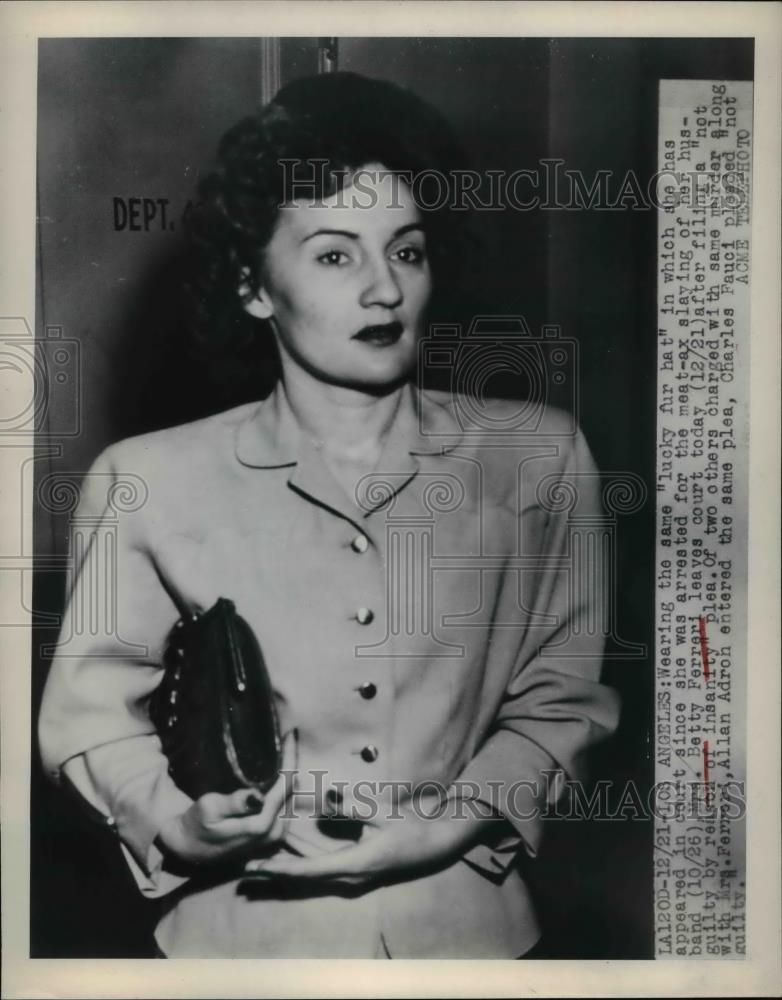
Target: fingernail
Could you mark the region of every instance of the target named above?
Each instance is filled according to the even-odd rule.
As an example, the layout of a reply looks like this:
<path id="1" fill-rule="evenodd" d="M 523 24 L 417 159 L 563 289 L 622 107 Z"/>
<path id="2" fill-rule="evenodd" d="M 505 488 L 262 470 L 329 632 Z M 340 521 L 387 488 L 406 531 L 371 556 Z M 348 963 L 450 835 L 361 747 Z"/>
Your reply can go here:
<path id="1" fill-rule="evenodd" d="M 249 794 L 246 799 L 246 811 L 251 814 L 256 814 L 261 812 L 263 807 L 263 802 L 256 794 Z"/>

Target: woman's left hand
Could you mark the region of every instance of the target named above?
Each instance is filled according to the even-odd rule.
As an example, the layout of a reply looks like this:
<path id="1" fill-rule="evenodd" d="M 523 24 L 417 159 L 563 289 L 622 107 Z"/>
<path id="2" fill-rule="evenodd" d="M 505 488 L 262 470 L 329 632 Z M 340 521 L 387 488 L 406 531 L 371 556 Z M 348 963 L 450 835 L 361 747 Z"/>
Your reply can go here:
<path id="1" fill-rule="evenodd" d="M 501 820 L 473 815 L 453 816 L 447 811 L 435 818 L 429 818 L 404 807 L 396 817 L 385 819 L 380 826 L 367 825 L 360 842 L 333 852 L 311 857 L 296 857 L 288 855 L 277 855 L 267 860 L 249 861 L 245 868 L 247 875 L 262 878 L 282 878 L 369 888 L 376 882 L 389 880 L 444 866 L 455 861 Z"/>

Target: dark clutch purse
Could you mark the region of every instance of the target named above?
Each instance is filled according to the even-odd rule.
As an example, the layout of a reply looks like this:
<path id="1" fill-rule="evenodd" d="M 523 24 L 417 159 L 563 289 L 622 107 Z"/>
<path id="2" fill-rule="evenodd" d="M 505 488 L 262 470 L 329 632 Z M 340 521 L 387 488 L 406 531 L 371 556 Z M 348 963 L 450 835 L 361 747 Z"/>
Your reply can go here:
<path id="1" fill-rule="evenodd" d="M 178 620 L 169 634 L 164 653 L 164 677 L 148 703 L 149 716 L 158 732 L 173 781 L 194 800 L 208 792 L 228 793 L 243 788 L 257 788 L 264 792 L 275 782 L 281 767 L 281 739 L 271 682 L 257 638 L 245 620 L 236 613 L 234 603 L 222 597 L 208 611 Z"/>

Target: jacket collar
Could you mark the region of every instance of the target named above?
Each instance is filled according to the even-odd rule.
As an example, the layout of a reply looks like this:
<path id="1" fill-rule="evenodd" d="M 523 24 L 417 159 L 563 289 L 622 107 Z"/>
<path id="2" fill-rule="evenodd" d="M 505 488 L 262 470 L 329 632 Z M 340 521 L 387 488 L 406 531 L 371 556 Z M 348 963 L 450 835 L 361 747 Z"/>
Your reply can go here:
<path id="1" fill-rule="evenodd" d="M 394 420 L 387 437 L 376 470 L 359 481 L 353 499 L 345 493 L 329 471 L 319 450 L 307 435 L 301 431 L 284 393 L 279 386 L 264 400 L 257 405 L 237 428 L 235 451 L 238 460 L 246 466 L 269 469 L 290 467 L 288 486 L 367 531 L 366 519 L 376 511 L 389 507 L 419 471 L 419 456 L 447 454 L 455 449 L 462 438 L 462 431 L 448 408 L 408 384 L 404 388 Z"/>
<path id="2" fill-rule="evenodd" d="M 405 468 L 416 467 L 408 461 L 408 456 L 442 455 L 454 450 L 462 439 L 463 433 L 448 404 L 440 403 L 409 383 L 404 388 L 397 413 L 387 439 L 379 468 L 396 472 L 400 463 Z M 236 457 L 243 465 L 260 468 L 277 468 L 295 465 L 310 454 L 312 448 L 307 437 L 301 431 L 279 383 L 270 395 L 259 403 L 237 427 L 235 446 Z"/>

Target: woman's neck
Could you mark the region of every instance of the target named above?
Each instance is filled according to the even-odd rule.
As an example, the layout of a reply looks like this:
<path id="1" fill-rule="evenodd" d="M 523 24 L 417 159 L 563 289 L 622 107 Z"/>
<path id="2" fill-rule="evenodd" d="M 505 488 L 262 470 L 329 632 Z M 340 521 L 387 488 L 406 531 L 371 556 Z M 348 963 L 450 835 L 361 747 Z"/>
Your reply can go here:
<path id="1" fill-rule="evenodd" d="M 320 449 L 338 461 L 372 465 L 377 461 L 400 402 L 402 386 L 398 386 L 385 394 L 379 395 L 322 382 L 300 369 L 283 371 L 280 386 L 301 429 Z"/>

